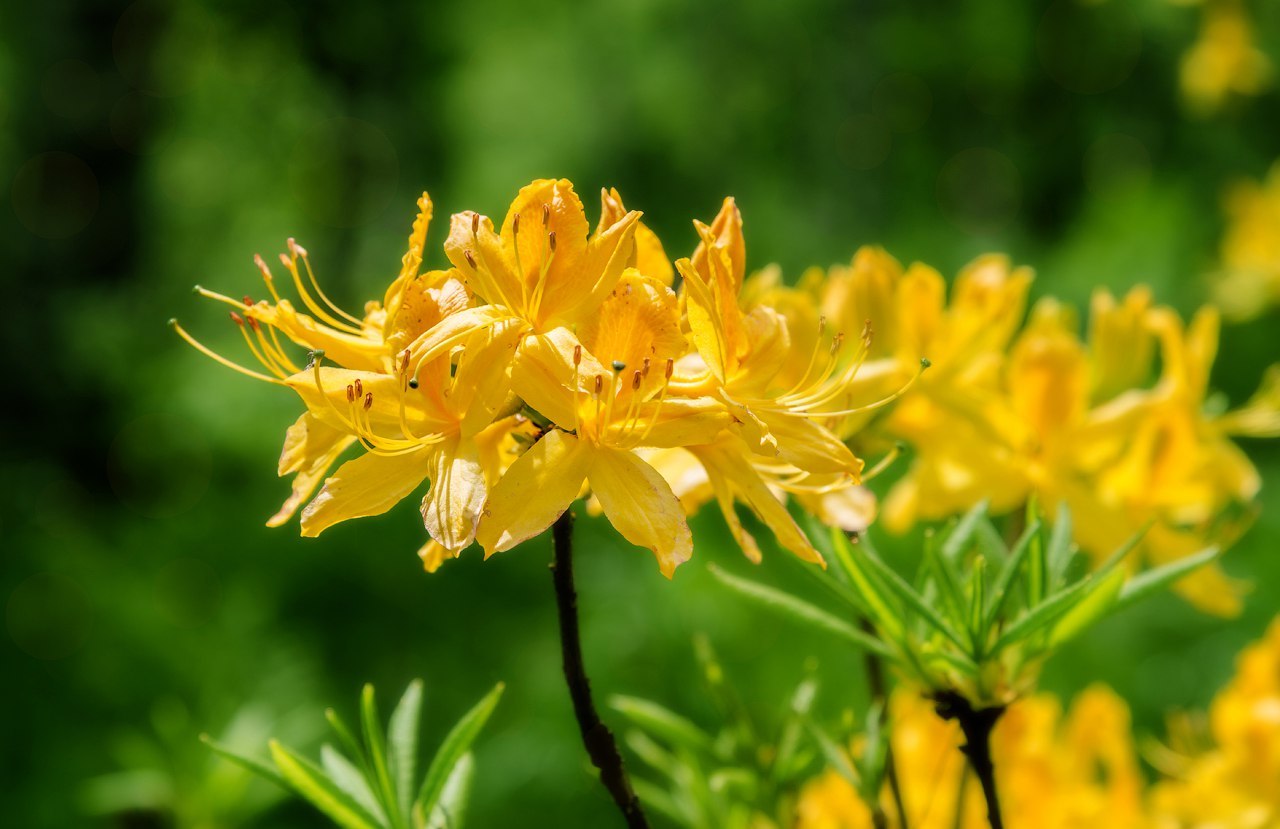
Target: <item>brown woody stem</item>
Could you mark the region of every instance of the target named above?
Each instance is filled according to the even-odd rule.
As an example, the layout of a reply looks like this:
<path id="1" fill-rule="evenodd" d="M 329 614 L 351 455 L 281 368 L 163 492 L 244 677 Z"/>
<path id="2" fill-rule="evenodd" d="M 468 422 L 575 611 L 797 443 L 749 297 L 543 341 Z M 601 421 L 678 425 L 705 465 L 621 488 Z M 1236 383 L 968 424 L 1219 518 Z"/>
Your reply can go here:
<path id="1" fill-rule="evenodd" d="M 612 733 L 601 719 L 594 703 L 582 656 L 576 594 L 573 575 L 572 552 L 573 513 L 567 509 L 555 523 L 552 530 L 554 558 L 551 568 L 556 595 L 563 666 L 563 670 L 584 745 L 592 763 L 599 770 L 601 783 L 609 793 L 631 829 L 648 829 L 649 825 L 625 770 L 623 760 Z"/>
<path id="2" fill-rule="evenodd" d="M 990 736 L 1005 709 L 1003 705 L 984 708 L 974 708 L 970 702 L 961 695 L 951 691 L 934 694 L 937 714 L 945 720 L 955 719 L 959 724 L 966 742 L 961 748 L 980 783 L 987 804 L 989 821 L 991 829 L 1004 829 L 990 748 Z"/>

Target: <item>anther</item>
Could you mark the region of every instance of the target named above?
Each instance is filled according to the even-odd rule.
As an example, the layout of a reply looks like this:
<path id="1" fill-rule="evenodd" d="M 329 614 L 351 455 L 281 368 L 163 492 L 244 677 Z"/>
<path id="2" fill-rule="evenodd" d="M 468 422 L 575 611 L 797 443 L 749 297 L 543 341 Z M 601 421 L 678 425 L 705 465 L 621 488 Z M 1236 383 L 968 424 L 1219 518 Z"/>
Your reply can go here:
<path id="1" fill-rule="evenodd" d="M 262 257 L 258 254 L 255 253 L 253 258 L 255 264 L 267 279 L 271 278 L 270 271 Z"/>
<path id="2" fill-rule="evenodd" d="M 550 208 L 548 204 L 544 204 L 542 207 L 542 222 L 544 227 L 549 226 L 550 212 Z"/>
<path id="3" fill-rule="evenodd" d="M 674 369 L 674 362 L 673 358 L 668 358 L 666 362 L 665 376 L 668 381 L 672 377 Z"/>
<path id="4" fill-rule="evenodd" d="M 930 368 L 932 364 L 931 360 L 922 357 L 920 360 L 921 367 L 924 369 Z"/>
<path id="5" fill-rule="evenodd" d="M 622 361 L 618 360 L 613 360 L 611 364 L 614 371 L 621 372 L 626 368 L 626 364 Z"/>
<path id="6" fill-rule="evenodd" d="M 478 270 L 477 264 L 472 253 L 470 249 L 464 249 L 464 256 L 470 266 L 473 270 Z"/>
<path id="7" fill-rule="evenodd" d="M 259 324 L 257 320 L 253 317 L 249 317 L 247 321 L 253 331 L 257 332 L 259 329 Z"/>
<path id="8" fill-rule="evenodd" d="M 649 372 L 650 368 L 650 362 L 651 362 L 649 357 L 645 357 L 643 361 L 642 371 L 642 375 L 646 377 Z"/>
<path id="9" fill-rule="evenodd" d="M 639 370 L 635 370 L 633 373 L 632 384 L 632 390 L 638 390 L 641 384 L 642 378 L 642 372 Z"/>
<path id="10" fill-rule="evenodd" d="M 594 378 L 594 393 L 597 397 L 601 394 L 603 387 L 603 376 L 598 374 Z"/>
<path id="11" fill-rule="evenodd" d="M 833 338 L 830 350 L 830 352 L 833 356 L 840 348 L 844 338 L 844 332 L 839 332 Z"/>
<path id="12" fill-rule="evenodd" d="M 555 253 L 556 247 L 556 235 L 555 231 L 551 231 L 548 236 L 549 240 L 549 244 L 551 252 Z"/>
<path id="13" fill-rule="evenodd" d="M 364 408 L 366 411 L 370 409 L 372 405 L 373 396 L 371 392 L 367 392 L 364 398 Z"/>
<path id="14" fill-rule="evenodd" d="M 249 295 L 244 295 L 243 299 L 243 303 L 244 303 L 246 307 L 252 307 L 254 303 Z"/>
<path id="15" fill-rule="evenodd" d="M 400 368 L 400 372 L 402 373 L 406 372 L 409 364 L 411 353 L 409 349 L 406 349 L 403 353 Z"/>
<path id="16" fill-rule="evenodd" d="M 478 235 L 480 216 L 477 212 L 472 214 L 471 226 L 473 237 Z"/>
<path id="17" fill-rule="evenodd" d="M 512 226 L 513 234 L 518 235 L 520 222 L 520 214 L 518 213 L 513 217 Z"/>
<path id="18" fill-rule="evenodd" d="M 229 313 L 233 322 L 238 326 L 243 326 L 244 320 L 237 312 L 233 311 Z"/>
<path id="19" fill-rule="evenodd" d="M 305 248 L 298 244 L 294 238 L 291 237 L 287 239 L 287 245 L 291 253 L 292 253 L 296 256 L 304 258 L 308 256 L 308 252 Z"/>
<path id="20" fill-rule="evenodd" d="M 575 344 L 573 352 L 573 363 L 575 367 L 579 366 L 581 362 L 582 348 L 581 344 Z"/>
<path id="21" fill-rule="evenodd" d="M 356 396 L 353 385 L 349 384 L 346 387 L 346 397 L 349 403 L 354 402 Z"/>
<path id="22" fill-rule="evenodd" d="M 820 337 L 824 333 L 827 323 L 827 319 L 825 315 L 820 315 L 818 322 L 818 332 Z"/>
<path id="23" fill-rule="evenodd" d="M 354 382 L 353 386 L 354 388 L 354 394 L 358 397 L 363 396 L 363 389 L 362 382 L 358 377 Z"/>

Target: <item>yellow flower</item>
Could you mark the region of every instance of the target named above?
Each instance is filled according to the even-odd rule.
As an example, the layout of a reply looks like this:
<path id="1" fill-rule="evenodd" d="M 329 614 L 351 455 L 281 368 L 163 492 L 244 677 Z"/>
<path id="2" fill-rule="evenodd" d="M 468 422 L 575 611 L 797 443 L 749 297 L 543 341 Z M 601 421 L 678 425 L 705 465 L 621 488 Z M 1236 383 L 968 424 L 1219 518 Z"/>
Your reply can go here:
<path id="1" fill-rule="evenodd" d="M 1248 181 L 1237 184 L 1228 193 L 1225 206 L 1228 228 L 1221 242 L 1219 272 L 1214 281 L 1214 298 L 1227 316 L 1238 319 L 1251 318 L 1280 303 L 1280 218 L 1280 164 L 1275 164 L 1263 183 Z"/>
<path id="2" fill-rule="evenodd" d="M 1252 25 L 1240 0 L 1215 0 L 1204 10 L 1199 37 L 1183 57 L 1180 75 L 1182 90 L 1190 105 L 1204 114 L 1219 109 L 1230 95 L 1257 95 L 1268 86 L 1271 69 L 1269 60 L 1254 44 Z"/>
<path id="3" fill-rule="evenodd" d="M 1079 694 L 1065 719 L 1056 700 L 1047 694 L 1022 699 L 1010 706 L 993 733 L 992 747 L 1003 812 L 1007 825 L 1055 829 L 1137 829 L 1143 826 L 1141 775 L 1131 737 L 1127 707 L 1112 691 L 1094 686 Z M 985 829 L 988 825 L 982 794 L 960 750 L 963 739 L 957 724 L 939 719 L 931 702 L 905 689 L 893 694 L 890 706 L 890 738 L 909 826 L 921 829 Z M 798 829 L 872 829 L 870 811 L 844 779 L 831 770 L 807 784 L 798 802 Z M 885 788 L 880 803 L 886 814 L 895 815 L 891 793 Z"/>

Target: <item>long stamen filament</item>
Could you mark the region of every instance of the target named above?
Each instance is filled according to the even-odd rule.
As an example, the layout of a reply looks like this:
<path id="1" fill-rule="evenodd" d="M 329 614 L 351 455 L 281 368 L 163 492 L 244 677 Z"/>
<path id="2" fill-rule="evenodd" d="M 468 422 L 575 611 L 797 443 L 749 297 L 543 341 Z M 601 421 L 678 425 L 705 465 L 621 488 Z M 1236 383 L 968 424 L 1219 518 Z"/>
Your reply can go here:
<path id="1" fill-rule="evenodd" d="M 176 320 L 170 320 L 170 325 L 182 339 L 204 355 L 233 370 L 252 378 L 279 385 L 286 385 L 283 381 L 277 378 L 254 371 L 238 364 L 213 351 L 186 332 Z"/>

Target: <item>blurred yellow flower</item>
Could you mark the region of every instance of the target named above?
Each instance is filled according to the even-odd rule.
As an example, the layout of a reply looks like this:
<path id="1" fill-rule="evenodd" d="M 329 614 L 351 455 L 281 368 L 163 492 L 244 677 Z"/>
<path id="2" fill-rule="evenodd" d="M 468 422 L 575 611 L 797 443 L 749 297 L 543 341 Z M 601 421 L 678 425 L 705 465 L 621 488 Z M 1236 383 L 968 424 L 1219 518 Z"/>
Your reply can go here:
<path id="1" fill-rule="evenodd" d="M 1257 95 L 1267 87 L 1271 72 L 1270 60 L 1255 46 L 1252 23 L 1247 15 L 1241 0 L 1211 0 L 1204 9 L 1198 38 L 1183 56 L 1180 75 L 1182 91 L 1191 107 L 1200 113 L 1210 113 L 1220 108 L 1230 95 Z"/>
<path id="2" fill-rule="evenodd" d="M 1253 318 L 1280 303 L 1280 164 L 1275 164 L 1263 182 L 1246 181 L 1235 185 L 1228 193 L 1225 206 L 1227 228 L 1221 243 L 1219 267 L 1214 282 L 1214 298 L 1228 317 L 1239 319 Z"/>

